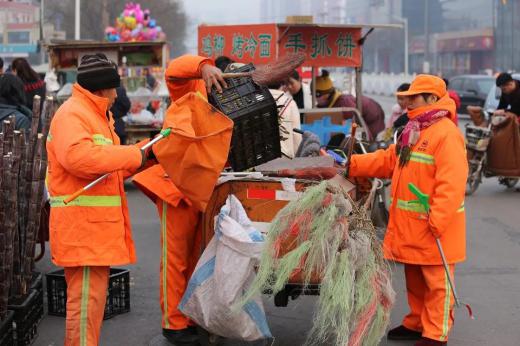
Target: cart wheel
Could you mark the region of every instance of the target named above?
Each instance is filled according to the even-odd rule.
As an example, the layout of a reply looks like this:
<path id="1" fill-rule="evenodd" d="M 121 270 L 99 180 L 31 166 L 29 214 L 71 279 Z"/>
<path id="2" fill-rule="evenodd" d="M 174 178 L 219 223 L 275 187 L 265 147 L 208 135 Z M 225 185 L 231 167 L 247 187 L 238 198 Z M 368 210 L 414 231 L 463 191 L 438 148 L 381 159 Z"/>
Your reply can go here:
<path id="1" fill-rule="evenodd" d="M 520 180 L 517 178 L 500 178 L 499 180 L 500 184 L 504 185 L 508 188 L 514 188 L 518 182 Z"/>
<path id="2" fill-rule="evenodd" d="M 479 185 L 480 185 L 482 178 L 482 172 L 481 170 L 477 172 L 476 170 L 478 169 L 476 165 L 470 164 L 470 170 L 468 176 L 467 182 L 466 195 L 471 195 L 477 190 Z"/>
<path id="3" fill-rule="evenodd" d="M 276 307 L 288 307 L 289 295 L 286 289 L 283 289 L 283 290 L 277 293 L 274 297 L 274 303 Z"/>
<path id="4" fill-rule="evenodd" d="M 224 339 L 218 335 L 212 334 L 200 327 L 197 328 L 200 340 L 200 344 L 203 346 L 216 346 L 221 345 Z"/>
<path id="5" fill-rule="evenodd" d="M 478 177 L 472 176 L 468 176 L 466 194 L 467 196 L 471 195 L 477 190 L 480 183 L 480 179 Z"/>
<path id="6" fill-rule="evenodd" d="M 211 334 L 209 334 L 208 339 L 209 346 L 210 345 L 218 345 L 221 340 L 221 338 L 219 336 Z"/>

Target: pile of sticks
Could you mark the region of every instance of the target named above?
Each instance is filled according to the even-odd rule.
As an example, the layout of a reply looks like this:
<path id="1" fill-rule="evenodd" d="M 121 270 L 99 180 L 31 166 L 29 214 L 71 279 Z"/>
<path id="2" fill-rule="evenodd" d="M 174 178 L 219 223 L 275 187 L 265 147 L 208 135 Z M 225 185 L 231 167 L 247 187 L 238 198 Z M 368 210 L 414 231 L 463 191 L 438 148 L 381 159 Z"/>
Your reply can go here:
<path id="1" fill-rule="evenodd" d="M 44 192 L 47 164 L 47 157 L 45 149 L 45 141 L 47 137 L 52 116 L 55 110 L 55 104 L 52 98 L 48 97 L 41 108 L 41 100 L 40 96 L 35 96 L 33 104 L 33 115 L 31 128 L 28 132 L 15 130 L 15 118 L 11 117 L 1 123 L 0 144 L 0 319 L 5 318 L 7 311 L 7 304 L 10 299 L 19 299 L 29 294 L 33 271 L 35 246 L 40 225 L 40 214 L 45 199 Z"/>

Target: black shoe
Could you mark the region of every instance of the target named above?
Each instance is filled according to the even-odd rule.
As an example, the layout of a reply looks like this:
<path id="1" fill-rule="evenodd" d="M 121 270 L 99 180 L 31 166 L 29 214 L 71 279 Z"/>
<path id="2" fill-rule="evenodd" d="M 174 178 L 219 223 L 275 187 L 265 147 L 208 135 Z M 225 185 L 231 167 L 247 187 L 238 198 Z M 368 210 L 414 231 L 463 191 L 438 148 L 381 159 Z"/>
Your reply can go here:
<path id="1" fill-rule="evenodd" d="M 196 326 L 188 326 L 187 329 L 192 335 L 198 335 L 198 330 Z"/>
<path id="2" fill-rule="evenodd" d="M 180 330 L 163 329 L 162 334 L 168 341 L 174 345 L 185 346 L 200 346 L 199 338 L 198 335 L 193 335 L 191 329 L 188 328 Z"/>
<path id="3" fill-rule="evenodd" d="M 407 328 L 401 325 L 401 326 L 395 328 L 389 331 L 387 335 L 387 339 L 390 340 L 417 340 L 421 339 L 422 335 L 422 333 Z"/>
<path id="4" fill-rule="evenodd" d="M 418 342 L 413 345 L 416 346 L 447 346 L 447 342 L 443 342 L 422 337 Z"/>

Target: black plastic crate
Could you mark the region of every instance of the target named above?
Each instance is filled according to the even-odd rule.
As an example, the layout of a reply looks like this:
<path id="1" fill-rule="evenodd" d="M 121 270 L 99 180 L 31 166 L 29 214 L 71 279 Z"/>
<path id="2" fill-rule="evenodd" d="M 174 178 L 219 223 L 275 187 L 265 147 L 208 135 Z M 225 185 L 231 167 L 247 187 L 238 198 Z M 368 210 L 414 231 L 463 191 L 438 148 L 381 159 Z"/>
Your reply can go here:
<path id="1" fill-rule="evenodd" d="M 39 321 L 40 323 L 44 316 L 44 300 L 43 279 L 43 274 L 39 272 L 33 272 L 30 289 L 36 291 L 37 293 L 37 300 L 39 305 L 38 318 L 38 323 Z"/>
<path id="2" fill-rule="evenodd" d="M 4 320 L 0 321 L 0 346 L 10 346 L 14 345 L 14 329 L 13 325 L 14 313 L 13 311 L 8 311 L 6 318 Z"/>
<path id="3" fill-rule="evenodd" d="M 23 346 L 31 345 L 34 340 L 37 336 L 37 329 L 40 319 L 39 317 L 42 307 L 38 299 L 38 292 L 32 289 L 29 294 L 23 299 L 19 301 L 14 300 L 9 303 L 8 309 L 14 311 L 14 323 L 15 341 L 14 345 Z"/>
<path id="4" fill-rule="evenodd" d="M 231 165 L 235 171 L 242 171 L 272 160 L 281 156 L 279 120 L 277 105 L 268 88 L 260 86 L 252 81 L 251 77 L 226 78 L 228 87 L 221 94 L 214 90 L 210 93 L 209 98 L 210 103 L 229 117 L 234 122 L 234 126 L 229 159 Z M 254 70 L 253 65 L 248 64 L 231 72 L 248 72 Z"/>
<path id="5" fill-rule="evenodd" d="M 36 290 L 43 290 L 43 274 L 39 272 L 33 272 L 31 281 L 31 285 L 30 288 Z"/>
<path id="6" fill-rule="evenodd" d="M 104 315 L 105 320 L 120 314 L 125 313 L 130 311 L 130 275 L 129 270 L 125 269 L 111 268 L 108 287 L 107 298 Z M 67 287 L 63 270 L 58 270 L 53 272 L 46 274 L 47 286 L 48 314 L 50 315 L 66 317 Z"/>

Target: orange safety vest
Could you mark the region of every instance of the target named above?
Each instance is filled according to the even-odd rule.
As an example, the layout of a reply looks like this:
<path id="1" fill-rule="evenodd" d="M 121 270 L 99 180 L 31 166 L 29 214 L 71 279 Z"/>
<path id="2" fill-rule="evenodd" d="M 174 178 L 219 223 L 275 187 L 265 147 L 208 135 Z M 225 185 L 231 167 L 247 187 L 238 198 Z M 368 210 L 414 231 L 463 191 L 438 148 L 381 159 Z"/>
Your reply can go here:
<path id="1" fill-rule="evenodd" d="M 425 265 L 441 265 L 442 261 L 436 245 L 434 233 L 440 237 L 449 264 L 463 261 L 466 257 L 466 240 L 464 198 L 468 170 L 463 135 L 449 118 L 445 118 L 421 131 L 419 140 L 412 149 L 411 158 L 405 168 L 400 167 L 395 145 L 390 146 L 387 150 L 382 150 L 366 155 L 353 155 L 351 161 L 350 176 L 355 177 L 369 176 L 384 178 L 392 178 L 390 216 L 388 227 L 384 242 L 384 253 L 386 258 L 403 263 Z M 409 189 L 408 183 L 413 183 L 424 193 L 429 194 L 430 208 L 429 215 Z"/>
<path id="2" fill-rule="evenodd" d="M 124 179 L 140 167 L 142 159 L 141 152 L 137 146 L 121 146 L 118 136 L 114 133 L 114 121 L 108 110 L 108 99 L 97 96 L 74 83 L 72 95 L 58 110 L 53 118 L 47 140 L 48 160 L 48 185 L 51 206 L 50 223 L 50 244 L 53 263 L 60 266 L 104 266 L 134 263 L 136 259 L 123 183 Z M 109 172 L 114 172 L 109 177 L 67 205 L 62 202 L 68 196 L 100 176 Z"/>

